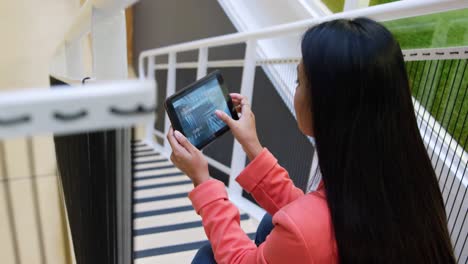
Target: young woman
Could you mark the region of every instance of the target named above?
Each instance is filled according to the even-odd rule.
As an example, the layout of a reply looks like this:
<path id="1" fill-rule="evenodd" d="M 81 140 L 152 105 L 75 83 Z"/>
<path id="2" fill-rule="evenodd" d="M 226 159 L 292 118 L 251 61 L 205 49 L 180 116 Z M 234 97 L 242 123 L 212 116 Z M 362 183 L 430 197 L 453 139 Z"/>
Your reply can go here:
<path id="1" fill-rule="evenodd" d="M 241 118 L 237 122 L 220 112 L 216 113 L 231 129 L 234 136 L 242 146 L 251 162 L 236 179 L 273 218 L 273 227 L 266 240 L 257 247 L 240 228 L 238 210 L 229 201 L 223 184 L 209 177 L 207 163 L 201 152 L 191 145 L 181 133 L 170 130 L 167 136 L 173 149 L 171 160 L 192 179 L 195 188 L 189 195 L 195 209 L 202 217 L 205 230 L 212 246 L 214 258 L 219 263 L 455 263 L 447 226 L 443 202 L 434 171 L 418 130 L 407 75 L 401 50 L 391 33 L 380 24 L 365 18 L 351 20 L 337 20 L 323 23 L 308 30 L 302 39 L 302 61 L 298 67 L 298 84 L 294 99 L 298 127 L 305 135 L 314 136 L 323 180 L 316 191 L 306 194 L 294 186 L 287 173 L 268 150 L 260 145 L 256 132 L 254 115 L 246 98 L 238 94 L 231 95 L 235 104 L 241 107 Z"/>

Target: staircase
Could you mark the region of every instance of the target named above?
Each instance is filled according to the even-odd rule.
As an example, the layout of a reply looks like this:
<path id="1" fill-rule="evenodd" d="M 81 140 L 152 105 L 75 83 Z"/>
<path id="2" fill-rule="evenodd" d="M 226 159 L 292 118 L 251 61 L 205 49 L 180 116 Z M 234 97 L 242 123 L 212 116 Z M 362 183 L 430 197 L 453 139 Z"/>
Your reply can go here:
<path id="1" fill-rule="evenodd" d="M 294 117 L 293 96 L 295 91 L 296 67 L 300 60 L 300 36 L 309 27 L 328 20 L 343 18 L 368 17 L 380 22 L 414 18 L 429 14 L 438 15 L 454 11 L 460 12 L 468 8 L 467 2 L 462 0 L 447 0 L 403 1 L 327 15 L 312 15 L 313 18 L 286 23 L 274 20 L 276 16 L 263 16 L 254 8 L 246 7 L 247 1 L 237 1 L 235 6 L 231 1 L 218 0 L 222 7 L 239 32 L 215 37 L 202 39 L 143 51 L 139 57 L 139 78 L 156 80 L 159 106 L 170 95 L 187 84 L 203 76 L 212 69 L 221 69 L 228 82 L 241 89 L 230 92 L 239 92 L 251 99 L 251 104 L 258 119 L 257 128 L 261 135 L 266 135 L 262 142 L 271 149 L 275 149 L 280 161 L 290 173 L 297 187 L 308 182 L 317 182 L 316 165 L 318 160 L 309 151 L 314 148 L 301 139 L 302 134 L 289 133 L 296 128 Z M 445 202 L 451 235 L 457 260 L 461 263 L 468 261 L 468 210 L 468 185 L 465 122 L 461 120 L 466 116 L 464 100 L 466 82 L 464 78 L 468 51 L 465 44 L 457 44 L 462 46 L 403 50 L 409 76 L 413 84 L 413 97 L 420 130 L 438 178 Z M 229 182 L 228 191 L 232 202 L 255 219 L 260 219 L 264 213 L 234 180 L 247 164 L 245 154 L 237 141 L 226 141 L 203 152 L 211 168 L 219 172 L 219 178 Z M 167 155 L 170 150 L 165 134 L 169 131 L 170 123 L 161 106 L 155 123 L 148 126 L 145 141 Z M 208 55 L 215 54 L 218 49 L 241 44 L 245 49 L 243 58 L 227 59 Z M 449 13 L 450 20 L 461 24 L 450 24 L 455 28 L 464 27 L 464 19 Z M 293 20 L 296 15 L 302 16 L 307 14 L 284 9 L 288 16 L 280 19 Z M 402 39 L 407 41 L 410 32 L 398 31 Z M 188 60 L 185 54 L 199 55 L 197 60 Z M 277 117 L 272 123 L 270 113 L 273 106 Z M 274 145 L 279 141 L 288 143 L 287 147 Z M 260 5 L 267 5 L 271 2 L 259 0 Z M 273 134 L 282 128 L 286 128 L 281 133 Z M 272 11 L 277 11 L 277 6 L 271 6 Z M 253 23 L 250 19 L 256 19 L 258 23 Z M 233 74 L 233 69 L 237 70 L 237 74 Z M 300 4 L 306 1 L 296 1 Z M 266 12 L 266 8 L 259 8 Z"/>
<path id="2" fill-rule="evenodd" d="M 135 141 L 133 145 L 132 157 L 133 163 L 133 253 L 135 264 L 154 263 L 162 264 L 167 263 L 190 263 L 196 252 L 201 246 L 208 242 L 202 224 L 201 217 L 196 214 L 187 195 L 193 188 L 191 181 L 164 156 L 154 151 L 151 147 L 140 141 Z M 253 240 L 258 223 L 245 213 L 241 213 L 241 227 Z"/>

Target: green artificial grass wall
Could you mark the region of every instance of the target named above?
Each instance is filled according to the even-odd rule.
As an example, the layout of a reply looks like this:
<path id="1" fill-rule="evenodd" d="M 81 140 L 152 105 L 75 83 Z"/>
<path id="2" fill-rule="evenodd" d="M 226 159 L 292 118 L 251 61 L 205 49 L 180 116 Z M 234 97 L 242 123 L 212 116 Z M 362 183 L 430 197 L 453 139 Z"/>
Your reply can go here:
<path id="1" fill-rule="evenodd" d="M 322 0 L 322 1 L 333 13 L 342 12 L 344 7 L 344 0 Z"/>
<path id="2" fill-rule="evenodd" d="M 406 64 L 411 84 L 412 94 L 425 108 L 450 134 L 467 152 L 468 124 L 465 124 L 465 118 L 468 114 L 468 99 L 466 95 L 468 88 L 468 73 L 466 68 L 467 60 L 456 61 L 408 62 Z M 468 9 L 463 9 L 442 13 L 389 21 L 383 23 L 394 35 L 402 49 L 432 48 L 441 47 L 468 46 Z M 343 12 L 344 0 L 322 0 L 333 12 Z M 396 1 L 397 0 L 370 0 L 369 5 L 383 4 Z"/>
<path id="3" fill-rule="evenodd" d="M 468 87 L 468 74 L 466 68 L 467 59 L 462 61 L 428 62 L 407 62 L 407 67 L 410 78 L 413 95 L 426 109 L 451 135 L 467 152 L 468 124 L 465 124 L 465 118 L 468 114 L 468 99 L 466 95 Z M 386 22 L 384 24 L 394 35 L 399 42 L 402 49 L 435 48 L 441 47 L 468 46 L 468 9 L 435 14 Z"/>

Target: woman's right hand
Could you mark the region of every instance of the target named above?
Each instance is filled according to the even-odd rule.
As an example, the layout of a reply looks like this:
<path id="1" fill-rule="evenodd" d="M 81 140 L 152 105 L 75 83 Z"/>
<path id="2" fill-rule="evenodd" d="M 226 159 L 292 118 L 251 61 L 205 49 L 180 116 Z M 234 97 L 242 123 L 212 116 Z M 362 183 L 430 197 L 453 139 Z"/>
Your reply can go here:
<path id="1" fill-rule="evenodd" d="M 254 114 L 251 110 L 250 106 L 246 97 L 236 93 L 231 93 L 230 95 L 232 99 L 234 105 L 240 115 L 239 121 L 232 119 L 229 115 L 222 111 L 218 110 L 215 112 L 218 118 L 219 118 L 225 123 L 229 126 L 234 136 L 242 146 L 247 155 L 250 160 L 252 160 L 261 152 L 263 148 L 260 143 L 258 139 L 256 131 L 255 118 Z"/>

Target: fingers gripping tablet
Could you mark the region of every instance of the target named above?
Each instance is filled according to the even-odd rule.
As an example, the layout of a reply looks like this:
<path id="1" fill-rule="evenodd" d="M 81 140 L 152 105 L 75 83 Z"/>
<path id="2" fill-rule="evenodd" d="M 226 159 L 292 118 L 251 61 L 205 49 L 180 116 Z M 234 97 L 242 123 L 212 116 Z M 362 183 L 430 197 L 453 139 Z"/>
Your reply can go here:
<path id="1" fill-rule="evenodd" d="M 168 115 L 174 129 L 179 131 L 186 136 L 191 143 L 199 149 L 201 149 L 229 130 L 229 127 L 215 115 L 215 110 L 222 110 L 234 119 L 238 119 L 237 113 L 226 88 L 222 77 L 219 71 L 215 71 L 202 79 L 192 84 L 175 94 L 166 99 L 165 106 Z"/>

